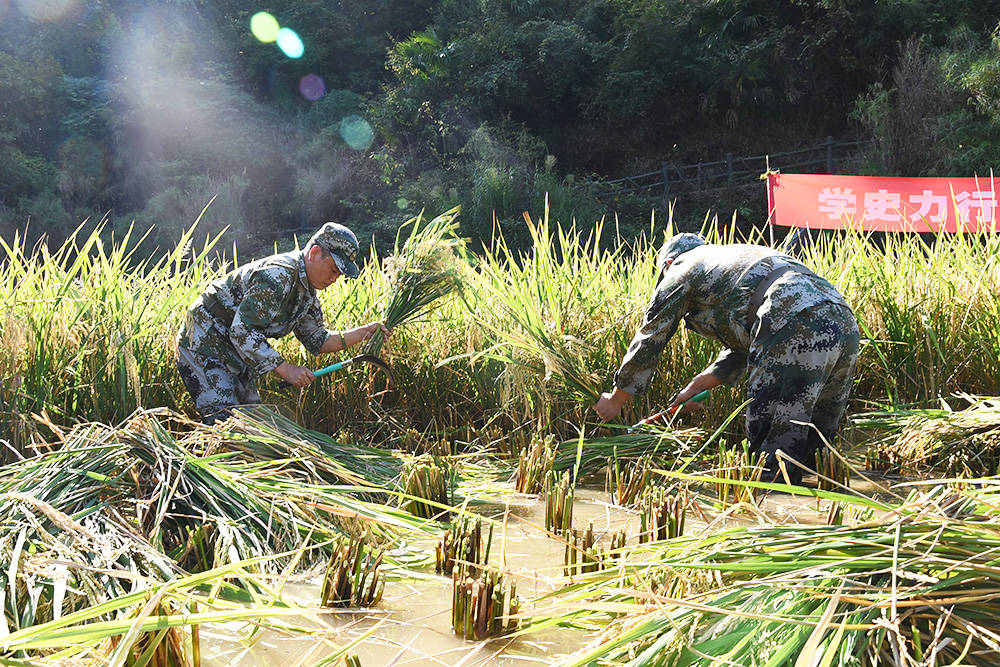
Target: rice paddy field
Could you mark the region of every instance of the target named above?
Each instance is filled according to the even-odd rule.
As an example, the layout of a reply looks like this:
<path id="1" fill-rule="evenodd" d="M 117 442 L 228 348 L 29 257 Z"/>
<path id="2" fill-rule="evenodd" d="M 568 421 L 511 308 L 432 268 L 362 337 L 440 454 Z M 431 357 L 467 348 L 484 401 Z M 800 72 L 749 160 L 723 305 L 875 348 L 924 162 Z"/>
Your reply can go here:
<path id="1" fill-rule="evenodd" d="M 632 431 L 626 427 L 664 406 L 718 352 L 715 344 L 680 330 L 666 350 L 652 387 L 617 425 L 598 424 L 589 407 L 610 382 L 654 286 L 656 249 L 671 225 L 652 223 L 646 238 L 624 241 L 607 225 L 584 232 L 525 218 L 535 244 L 529 253 L 513 256 L 501 238 L 475 257 L 456 236 L 453 211 L 434 220 L 410 220 L 383 262 L 374 253 L 357 281 L 339 282 L 320 294 L 333 330 L 377 319 L 391 322 L 394 335 L 368 345 L 393 367 L 393 379 L 365 367 L 332 374 L 299 391 L 264 378 L 263 401 L 210 428 L 200 424 L 173 364 L 173 340 L 187 306 L 234 262 L 194 228 L 162 259 L 138 257 L 136 237 L 106 244 L 98 233 L 75 237 L 57 251 L 4 239 L 0 263 L 0 653 L 2 665 L 792 665 L 997 665 L 1000 627 L 994 601 L 1000 588 L 1000 275 L 995 236 L 829 236 L 800 248 L 801 260 L 840 289 L 857 313 L 864 339 L 850 410 L 838 440 L 820 453 L 804 487 L 763 484 L 742 438 L 742 391 L 719 388 L 698 414 Z M 291 337 L 275 344 L 287 360 L 317 369 L 333 360 L 310 358 Z M 706 225 L 710 242 L 735 241 L 723 226 Z"/>

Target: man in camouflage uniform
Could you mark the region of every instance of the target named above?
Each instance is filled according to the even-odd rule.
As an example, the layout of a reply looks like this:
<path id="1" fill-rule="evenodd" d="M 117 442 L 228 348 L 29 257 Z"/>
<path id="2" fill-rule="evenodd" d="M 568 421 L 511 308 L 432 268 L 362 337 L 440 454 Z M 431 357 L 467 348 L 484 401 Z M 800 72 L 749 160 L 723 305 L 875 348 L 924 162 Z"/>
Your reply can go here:
<path id="1" fill-rule="evenodd" d="M 747 438 L 753 451 L 766 453 L 767 479 L 779 478 L 778 451 L 812 469 L 815 450 L 823 443 L 819 434 L 831 442 L 845 410 L 857 360 L 860 336 L 854 313 L 832 285 L 789 256 L 763 246 L 737 244 L 712 246 L 695 234 L 679 234 L 666 242 L 657 258 L 661 276 L 641 326 L 636 333 L 616 375 L 614 391 L 604 394 L 593 408 L 604 421 L 615 418 L 633 395 L 645 392 L 663 349 L 683 318 L 688 329 L 721 342 L 727 347 L 673 399 L 672 408 L 700 392 L 724 384 L 734 386 L 748 370 Z M 784 465 L 791 482 L 799 483 L 802 471 L 792 462 Z M 683 411 L 700 408 L 700 404 L 691 403 Z"/>
<path id="2" fill-rule="evenodd" d="M 384 326 L 377 322 L 340 332 L 327 331 L 317 294 L 343 276 L 354 279 L 360 271 L 355 261 L 359 243 L 350 229 L 335 223 L 326 223 L 312 236 L 305 249 L 274 255 L 240 267 L 210 285 L 188 310 L 177 339 L 176 359 L 179 372 L 205 423 L 209 424 L 228 415 L 232 406 L 260 402 L 255 380 L 271 371 L 296 387 L 305 387 L 316 378 L 308 368 L 288 363 L 269 343 L 268 338 L 280 338 L 292 332 L 311 354 L 337 352 L 364 341 L 380 328 L 387 333 Z"/>

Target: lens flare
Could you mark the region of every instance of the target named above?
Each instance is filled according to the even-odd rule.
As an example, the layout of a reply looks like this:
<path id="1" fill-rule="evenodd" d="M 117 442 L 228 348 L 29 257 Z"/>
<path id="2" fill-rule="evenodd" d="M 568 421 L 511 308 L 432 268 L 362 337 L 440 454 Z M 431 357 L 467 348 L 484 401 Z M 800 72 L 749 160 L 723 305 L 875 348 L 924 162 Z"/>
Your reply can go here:
<path id="1" fill-rule="evenodd" d="M 310 72 L 301 78 L 299 84 L 299 90 L 303 97 L 311 101 L 316 101 L 323 97 L 326 92 L 325 83 L 321 77 Z"/>
<path id="2" fill-rule="evenodd" d="M 367 148 L 371 145 L 373 138 L 373 131 L 371 125 L 363 118 L 359 116 L 353 115 L 345 117 L 341 122 L 339 130 L 342 137 L 347 144 L 352 148 L 356 150 L 363 150 Z"/>
<path id="3" fill-rule="evenodd" d="M 279 24 L 274 16 L 266 12 L 258 12 L 251 17 L 250 24 L 250 28 L 253 35 L 260 41 L 264 43 L 268 43 L 275 42 L 278 36 L 280 28 Z"/>
<path id="4" fill-rule="evenodd" d="M 17 0 L 17 4 L 22 14 L 36 21 L 44 21 L 49 22 L 58 20 L 68 12 L 76 4 L 75 0 Z M 4 1 L 3 5 L 8 4 Z"/>
<path id="5" fill-rule="evenodd" d="M 277 45 L 286 56 L 293 59 L 300 58 L 304 52 L 304 45 L 301 39 L 297 33 L 289 28 L 283 27 L 278 31 L 276 39 Z"/>

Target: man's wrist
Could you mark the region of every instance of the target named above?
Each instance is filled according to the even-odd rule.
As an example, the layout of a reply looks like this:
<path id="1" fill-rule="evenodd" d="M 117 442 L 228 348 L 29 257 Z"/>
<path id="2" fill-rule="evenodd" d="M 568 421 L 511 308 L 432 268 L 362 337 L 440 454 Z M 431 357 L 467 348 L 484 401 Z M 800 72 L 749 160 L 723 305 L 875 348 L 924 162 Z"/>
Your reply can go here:
<path id="1" fill-rule="evenodd" d="M 723 380 L 709 371 L 704 371 L 693 379 L 689 386 L 697 393 L 702 390 L 709 389 L 713 389 L 725 383 L 722 381 Z"/>
<path id="2" fill-rule="evenodd" d="M 619 387 L 615 386 L 611 394 L 610 399 L 617 407 L 622 407 L 631 400 L 632 396 L 631 394 L 623 390 Z"/>

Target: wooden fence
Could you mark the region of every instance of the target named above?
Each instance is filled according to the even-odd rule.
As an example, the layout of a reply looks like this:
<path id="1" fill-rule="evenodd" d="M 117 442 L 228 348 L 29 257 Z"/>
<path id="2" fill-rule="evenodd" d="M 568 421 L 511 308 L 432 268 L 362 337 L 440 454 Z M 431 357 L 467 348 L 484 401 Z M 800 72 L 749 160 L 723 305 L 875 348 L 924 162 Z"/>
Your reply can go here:
<path id="1" fill-rule="evenodd" d="M 747 157 L 735 157 L 728 152 L 724 160 L 687 165 L 676 165 L 663 161 L 659 170 L 598 183 L 595 185 L 608 187 L 618 194 L 645 192 L 652 196 L 661 196 L 668 198 L 681 194 L 709 193 L 760 184 L 760 177 L 767 169 L 806 173 L 834 173 L 835 164 L 857 155 L 858 149 L 869 144 L 863 141 L 835 142 L 832 137 L 827 137 L 824 143 L 794 151 Z"/>

